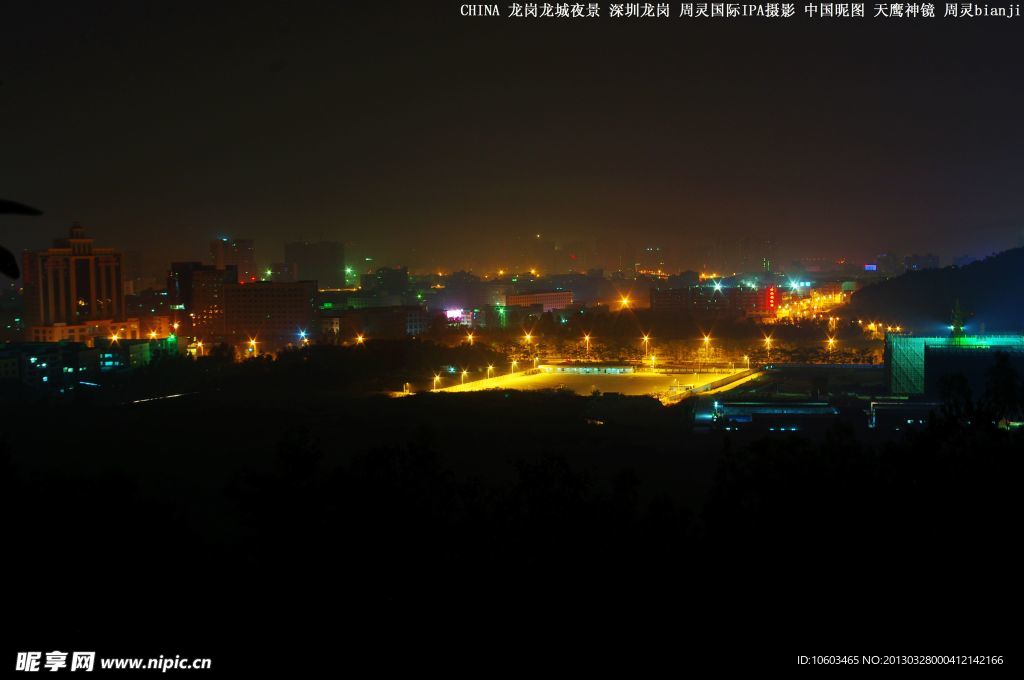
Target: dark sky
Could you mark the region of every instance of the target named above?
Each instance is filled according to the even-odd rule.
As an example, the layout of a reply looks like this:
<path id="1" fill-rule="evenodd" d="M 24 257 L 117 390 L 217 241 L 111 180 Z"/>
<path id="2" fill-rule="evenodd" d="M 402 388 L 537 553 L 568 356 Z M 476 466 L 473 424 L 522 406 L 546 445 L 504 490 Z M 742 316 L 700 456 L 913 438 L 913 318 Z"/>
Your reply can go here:
<path id="1" fill-rule="evenodd" d="M 43 0 L 5 4 L 0 11 L 0 195 L 45 209 L 43 219 L 7 218 L 0 224 L 5 244 L 15 248 L 42 246 L 79 219 L 105 244 L 146 251 L 149 262 L 205 257 L 207 240 L 219 234 L 256 237 L 260 263 L 281 257 L 281 243 L 295 238 L 343 240 L 382 263 L 404 261 L 420 267 L 507 266 L 515 241 L 539 232 L 554 239 L 622 237 L 676 247 L 692 267 L 701 263 L 693 249 L 712 239 L 774 235 L 785 254 L 864 257 L 885 251 L 983 254 L 1018 244 L 1024 223 L 1024 53 L 1020 48 L 1024 19 L 890 20 L 868 19 L 773 22 L 765 20 L 531 21 L 461 18 L 457 2 L 288 2 Z"/>

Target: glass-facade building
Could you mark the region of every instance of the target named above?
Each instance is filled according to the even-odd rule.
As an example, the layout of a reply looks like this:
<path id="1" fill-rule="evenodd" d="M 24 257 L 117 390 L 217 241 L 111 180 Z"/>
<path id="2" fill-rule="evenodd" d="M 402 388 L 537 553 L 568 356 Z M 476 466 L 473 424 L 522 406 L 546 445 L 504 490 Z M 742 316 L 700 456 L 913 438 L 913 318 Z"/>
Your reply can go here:
<path id="1" fill-rule="evenodd" d="M 984 379 L 983 371 L 994 366 L 997 353 L 1007 353 L 1015 367 L 1024 364 L 1024 334 L 966 335 L 959 337 L 946 336 L 942 337 L 911 336 L 891 334 L 886 336 L 885 353 L 886 380 L 891 394 L 911 396 L 930 394 L 937 392 L 940 376 L 955 373 L 963 373 L 972 387 L 979 388 Z"/>

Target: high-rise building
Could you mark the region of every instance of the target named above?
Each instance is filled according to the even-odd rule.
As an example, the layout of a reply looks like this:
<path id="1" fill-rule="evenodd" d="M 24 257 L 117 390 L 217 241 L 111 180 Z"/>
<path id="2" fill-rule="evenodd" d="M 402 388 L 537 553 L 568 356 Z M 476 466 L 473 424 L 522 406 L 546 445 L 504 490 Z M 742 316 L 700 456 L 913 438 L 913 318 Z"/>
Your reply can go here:
<path id="1" fill-rule="evenodd" d="M 257 268 L 255 256 L 255 243 L 253 239 L 232 239 L 225 237 L 211 241 L 210 246 L 211 255 L 214 266 L 218 269 L 223 270 L 230 266 L 235 266 L 237 270 L 237 283 L 255 282 L 259 280 L 259 272 Z"/>
<path id="2" fill-rule="evenodd" d="M 764 239 L 747 237 L 739 240 L 736 267 L 738 272 L 747 273 L 753 273 L 758 272 L 769 273 L 777 269 L 776 260 L 776 244 L 774 239 L 768 238 Z"/>
<path id="3" fill-rule="evenodd" d="M 213 265 L 204 265 L 199 262 L 172 262 L 167 278 L 167 286 L 168 306 L 170 310 L 185 312 L 191 310 L 193 297 L 193 273 L 205 267 L 213 269 Z"/>
<path id="4" fill-rule="evenodd" d="M 237 276 L 235 267 L 229 266 L 224 270 L 206 269 L 195 272 L 193 280 L 193 305 L 189 314 L 193 330 L 191 334 L 201 340 L 206 336 L 218 340 L 225 340 L 225 287 L 229 285 L 242 285 L 236 283 Z"/>
<path id="5" fill-rule="evenodd" d="M 121 321 L 125 315 L 123 255 L 112 248 L 99 248 L 94 246 L 94 239 L 87 237 L 83 228 L 76 222 L 71 228 L 68 237 L 55 239 L 51 248 L 38 251 L 26 251 L 23 256 L 27 326 L 77 325 L 105 321 Z"/>
<path id="6" fill-rule="evenodd" d="M 344 249 L 342 243 L 327 241 L 315 242 L 294 242 L 285 244 L 285 263 L 295 266 L 295 274 L 298 279 L 316 281 L 319 288 L 345 288 L 345 272 Z"/>
<path id="7" fill-rule="evenodd" d="M 167 284 L 169 307 L 174 322 L 179 324 L 179 333 L 212 340 L 223 336 L 223 291 L 224 285 L 237 282 L 238 277 L 236 268 L 233 264 L 219 270 L 215 265 L 207 265 L 197 262 L 172 262 Z"/>
<path id="8" fill-rule="evenodd" d="M 244 347 L 250 340 L 257 340 L 257 352 L 273 352 L 290 344 L 297 345 L 315 337 L 318 311 L 316 282 L 310 281 L 300 281 L 292 283 L 264 282 L 240 284 L 231 283 L 223 285 L 223 317 L 224 339 L 231 344 Z"/>

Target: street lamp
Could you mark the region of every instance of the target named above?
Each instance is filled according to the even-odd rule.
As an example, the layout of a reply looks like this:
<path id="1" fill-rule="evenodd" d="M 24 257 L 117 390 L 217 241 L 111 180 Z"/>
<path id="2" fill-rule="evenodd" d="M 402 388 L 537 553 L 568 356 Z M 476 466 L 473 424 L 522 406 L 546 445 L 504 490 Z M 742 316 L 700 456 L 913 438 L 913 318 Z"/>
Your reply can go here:
<path id="1" fill-rule="evenodd" d="M 488 365 L 487 368 L 487 378 L 491 377 L 491 375 L 494 369 L 494 365 Z"/>
<path id="2" fill-rule="evenodd" d="M 364 344 L 365 339 L 363 335 L 362 334 L 358 334 L 355 339 L 356 344 L 360 345 Z"/>
<path id="3" fill-rule="evenodd" d="M 533 362 L 534 366 L 534 368 L 537 368 L 539 359 L 539 356 L 534 356 Z"/>
<path id="4" fill-rule="evenodd" d="M 749 371 L 750 365 L 750 360 L 749 355 L 744 355 L 743 358 L 746 363 L 746 367 Z"/>
<path id="5" fill-rule="evenodd" d="M 473 346 L 474 342 L 474 336 L 471 332 L 467 334 L 467 336 L 468 342 L 470 346 Z"/>
<path id="6" fill-rule="evenodd" d="M 511 363 L 511 373 L 515 374 L 514 373 L 518 363 L 516 360 L 512 360 Z"/>
<path id="7" fill-rule="evenodd" d="M 435 374 L 433 380 L 433 389 L 436 391 L 438 388 L 439 383 L 441 378 L 439 374 Z"/>
<path id="8" fill-rule="evenodd" d="M 771 363 L 770 353 L 772 340 L 771 336 L 765 336 L 764 341 L 765 346 L 767 353 L 767 363 Z"/>
<path id="9" fill-rule="evenodd" d="M 646 357 L 649 352 L 649 341 L 650 337 L 647 333 L 642 336 L 642 340 L 644 344 L 644 353 Z"/>
<path id="10" fill-rule="evenodd" d="M 463 384 L 464 386 L 465 379 L 469 371 L 464 369 L 461 374 L 461 384 Z"/>
<path id="11" fill-rule="evenodd" d="M 831 361 L 832 352 L 835 346 L 836 342 L 835 337 L 828 337 L 827 344 L 829 355 Z"/>
<path id="12" fill-rule="evenodd" d="M 255 355 L 257 344 L 258 344 L 256 339 L 254 338 L 250 338 L 248 343 L 249 345 L 249 351 L 254 353 Z"/>
<path id="13" fill-rule="evenodd" d="M 654 369 L 656 361 L 656 357 L 653 354 L 650 356 L 651 368 Z"/>
<path id="14" fill-rule="evenodd" d="M 528 332 L 524 334 L 524 340 L 527 345 L 531 344 L 532 337 L 531 333 Z"/>
<path id="15" fill-rule="evenodd" d="M 631 301 L 628 295 L 625 295 L 620 297 L 620 309 L 627 309 L 631 306 Z"/>
<path id="16" fill-rule="evenodd" d="M 589 334 L 585 334 L 583 338 L 585 343 L 586 353 L 586 355 L 589 359 L 590 349 L 590 336 Z"/>
<path id="17" fill-rule="evenodd" d="M 198 341 L 197 343 L 197 347 L 199 351 L 200 356 L 204 356 L 204 352 L 203 348 L 204 346 L 202 341 Z"/>

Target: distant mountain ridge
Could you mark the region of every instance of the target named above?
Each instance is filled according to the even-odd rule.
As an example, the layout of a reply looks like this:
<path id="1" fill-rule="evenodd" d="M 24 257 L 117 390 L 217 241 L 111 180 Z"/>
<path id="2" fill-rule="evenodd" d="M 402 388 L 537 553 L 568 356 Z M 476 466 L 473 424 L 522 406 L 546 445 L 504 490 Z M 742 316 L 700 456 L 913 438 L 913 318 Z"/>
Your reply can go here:
<path id="1" fill-rule="evenodd" d="M 853 295 L 847 315 L 857 318 L 899 323 L 918 335 L 946 334 L 953 307 L 958 299 L 965 316 L 967 332 L 1024 332 L 1024 248 L 1014 248 L 962 267 L 953 266 L 912 272 L 867 286 Z"/>

